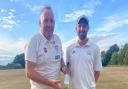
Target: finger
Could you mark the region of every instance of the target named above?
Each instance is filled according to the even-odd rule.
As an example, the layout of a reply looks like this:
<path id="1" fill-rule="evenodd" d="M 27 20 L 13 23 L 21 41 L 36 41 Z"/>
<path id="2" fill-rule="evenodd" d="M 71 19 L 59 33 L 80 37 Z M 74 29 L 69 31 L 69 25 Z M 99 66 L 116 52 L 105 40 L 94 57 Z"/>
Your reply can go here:
<path id="1" fill-rule="evenodd" d="M 54 80 L 53 82 L 56 84 L 61 83 L 61 81 L 59 80 Z"/>

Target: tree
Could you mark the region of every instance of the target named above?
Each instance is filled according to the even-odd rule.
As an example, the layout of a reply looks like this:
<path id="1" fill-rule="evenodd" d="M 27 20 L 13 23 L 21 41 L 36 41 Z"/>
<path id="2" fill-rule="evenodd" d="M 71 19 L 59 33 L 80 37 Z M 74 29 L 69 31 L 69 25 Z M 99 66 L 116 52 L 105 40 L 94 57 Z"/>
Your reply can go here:
<path id="1" fill-rule="evenodd" d="M 122 57 L 123 64 L 127 65 L 128 63 L 128 43 L 126 43 L 122 49 L 120 53 L 120 54 Z M 120 57 L 120 59 L 121 59 L 121 58 Z"/>
<path id="2" fill-rule="evenodd" d="M 128 65 L 128 50 L 126 50 L 124 60 L 124 64 L 127 65 Z"/>
<path id="3" fill-rule="evenodd" d="M 22 53 L 20 54 L 15 56 L 14 61 L 11 63 L 17 64 L 19 64 L 23 67 L 21 68 L 25 68 L 25 60 L 24 53 Z"/>
<path id="4" fill-rule="evenodd" d="M 115 65 L 118 65 L 116 64 L 121 65 L 128 65 L 128 44 L 126 43 L 125 45 L 121 47 L 120 51 L 118 53 L 116 52 L 113 53 L 111 59 L 112 60 L 108 63 Z"/>
<path id="5" fill-rule="evenodd" d="M 113 65 L 117 65 L 118 63 L 118 56 L 119 56 L 118 52 L 114 52 L 112 55 L 111 59 L 109 64 Z"/>
<path id="6" fill-rule="evenodd" d="M 120 65 L 128 64 L 127 63 L 127 55 L 128 57 L 127 52 L 128 48 L 128 44 L 126 43 L 121 49 L 119 53 L 118 61 Z"/>
<path id="7" fill-rule="evenodd" d="M 118 52 L 119 50 L 119 48 L 117 44 L 112 45 L 107 51 L 106 51 L 104 55 L 102 55 L 102 64 L 103 66 L 107 66 L 111 59 L 112 55 L 114 52 Z"/>

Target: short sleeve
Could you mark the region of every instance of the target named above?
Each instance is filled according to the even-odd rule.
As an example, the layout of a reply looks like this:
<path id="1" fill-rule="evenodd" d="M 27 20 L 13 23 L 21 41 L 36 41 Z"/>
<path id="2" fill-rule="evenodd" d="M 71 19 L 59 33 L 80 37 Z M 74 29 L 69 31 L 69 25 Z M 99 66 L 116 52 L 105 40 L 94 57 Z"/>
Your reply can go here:
<path id="1" fill-rule="evenodd" d="M 102 68 L 101 56 L 100 49 L 98 47 L 97 50 L 95 52 L 96 56 L 95 54 L 94 65 L 94 71 L 100 71 Z"/>
<path id="2" fill-rule="evenodd" d="M 36 63 L 37 58 L 37 54 L 36 50 L 37 46 L 36 48 L 37 44 L 36 46 L 36 40 L 33 38 L 32 38 L 26 47 L 25 52 L 25 60 L 26 60 Z"/>

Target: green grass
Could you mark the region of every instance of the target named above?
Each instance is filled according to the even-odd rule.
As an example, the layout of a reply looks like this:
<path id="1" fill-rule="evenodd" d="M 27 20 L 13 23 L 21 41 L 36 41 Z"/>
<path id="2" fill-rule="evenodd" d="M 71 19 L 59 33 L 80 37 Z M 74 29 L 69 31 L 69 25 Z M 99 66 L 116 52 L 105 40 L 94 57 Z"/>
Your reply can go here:
<path id="1" fill-rule="evenodd" d="M 28 87 L 30 87 L 28 79 L 25 77 L 24 70 L 22 69 L 17 69 L 13 70 L 0 70 L 0 89 L 31 89 Z"/>
<path id="2" fill-rule="evenodd" d="M 101 75 L 98 82 L 97 83 L 97 89 L 128 89 L 128 67 L 107 67 L 102 70 Z"/>
<path id="3" fill-rule="evenodd" d="M 98 82 L 97 83 L 97 89 L 128 89 L 128 67 L 107 67 L 103 69 L 101 73 L 101 75 Z M 24 70 L 22 69 L 16 69 L 14 70 L 0 70 L 0 89 L 30 89 L 30 87 L 29 80 L 25 77 Z M 63 80 L 63 76 L 61 76 L 62 81 Z"/>

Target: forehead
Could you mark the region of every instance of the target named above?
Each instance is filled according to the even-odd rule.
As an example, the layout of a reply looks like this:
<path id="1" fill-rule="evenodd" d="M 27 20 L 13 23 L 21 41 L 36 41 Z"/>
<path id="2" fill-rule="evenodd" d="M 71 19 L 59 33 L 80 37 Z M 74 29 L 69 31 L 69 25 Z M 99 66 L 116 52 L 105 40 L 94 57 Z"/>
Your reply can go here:
<path id="1" fill-rule="evenodd" d="M 54 17 L 53 14 L 52 10 L 46 9 L 45 9 L 41 15 L 41 17 L 48 18 L 53 18 Z"/>
<path id="2" fill-rule="evenodd" d="M 77 24 L 77 26 L 82 26 L 87 27 L 88 25 L 84 23 L 79 23 L 81 24 Z"/>

